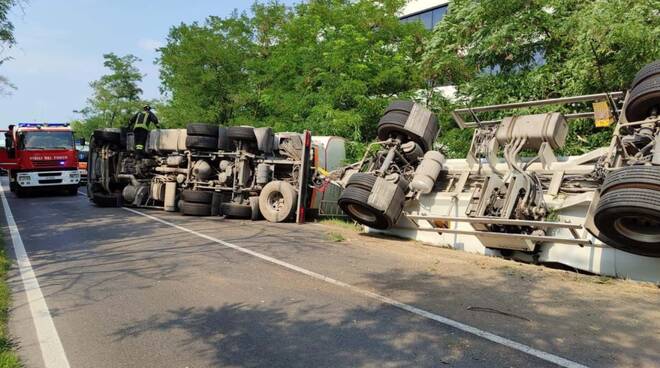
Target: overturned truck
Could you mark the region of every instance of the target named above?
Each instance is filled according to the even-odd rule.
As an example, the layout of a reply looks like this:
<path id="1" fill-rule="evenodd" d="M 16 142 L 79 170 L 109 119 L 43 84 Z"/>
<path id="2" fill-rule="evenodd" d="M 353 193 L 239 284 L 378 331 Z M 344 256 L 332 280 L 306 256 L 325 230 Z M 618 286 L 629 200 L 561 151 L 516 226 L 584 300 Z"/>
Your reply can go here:
<path id="1" fill-rule="evenodd" d="M 363 160 L 346 171 L 342 183 L 345 188 L 339 200 L 340 205 L 351 218 L 369 227 L 370 231 L 381 231 L 477 253 L 508 256 L 528 261 L 558 263 L 590 272 L 656 282 L 660 281 L 660 60 L 640 69 L 628 92 L 614 92 L 460 109 L 452 113 L 460 128 L 474 128 L 473 138 L 467 158 L 445 160 L 441 153 L 429 149 L 428 141 L 420 140 L 423 124 L 432 136 L 434 116 L 415 105 L 391 104 L 392 115 L 379 123 L 377 148 L 369 151 Z M 593 119 L 597 125 L 615 124 L 610 145 L 576 156 L 562 157 L 559 153 L 566 143 L 569 122 L 575 119 Z M 508 114 L 503 112 L 526 110 L 539 111 L 553 105 L 555 112 Z"/>
<path id="2" fill-rule="evenodd" d="M 221 215 L 238 218 L 265 219 L 272 222 L 280 222 L 292 219 L 301 221 L 305 208 L 316 205 L 310 201 L 314 188 L 322 183 L 318 178 L 317 168 L 330 169 L 344 159 L 343 139 L 313 139 L 309 133 L 273 133 L 271 128 L 235 127 L 221 127 L 193 122 L 184 129 L 158 129 L 150 132 L 144 151 L 136 151 L 133 134 L 123 129 L 98 129 L 91 136 L 88 170 L 88 198 L 99 206 L 126 206 L 162 209 L 166 211 L 179 211 L 186 215 L 200 216 Z M 319 160 L 319 154 L 315 150 L 332 153 L 335 157 Z M 340 147 L 329 147 L 331 143 Z"/>

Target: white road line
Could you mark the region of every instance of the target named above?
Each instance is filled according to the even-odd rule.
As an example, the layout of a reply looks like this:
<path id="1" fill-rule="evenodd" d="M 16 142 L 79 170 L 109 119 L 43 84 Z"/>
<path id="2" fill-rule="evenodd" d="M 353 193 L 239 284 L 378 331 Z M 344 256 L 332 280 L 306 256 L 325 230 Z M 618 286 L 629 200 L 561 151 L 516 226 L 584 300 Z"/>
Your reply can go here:
<path id="1" fill-rule="evenodd" d="M 404 303 L 396 300 L 343 282 L 306 269 L 248 249 L 198 232 L 145 213 L 129 208 L 121 207 L 125 210 L 148 218 L 166 225 L 211 241 L 288 269 L 348 290 L 414 314 L 480 337 L 490 341 L 522 352 L 563 367 L 572 368 L 587 368 L 586 366 L 550 353 L 544 352 L 526 345 L 465 324 Z"/>
<path id="2" fill-rule="evenodd" d="M 0 184 L 0 195 L 6 219 L 17 260 L 18 268 L 23 284 L 30 309 L 44 363 L 46 368 L 69 368 L 70 366 L 52 318 L 27 254 L 23 242 L 6 198 L 4 185 Z"/>

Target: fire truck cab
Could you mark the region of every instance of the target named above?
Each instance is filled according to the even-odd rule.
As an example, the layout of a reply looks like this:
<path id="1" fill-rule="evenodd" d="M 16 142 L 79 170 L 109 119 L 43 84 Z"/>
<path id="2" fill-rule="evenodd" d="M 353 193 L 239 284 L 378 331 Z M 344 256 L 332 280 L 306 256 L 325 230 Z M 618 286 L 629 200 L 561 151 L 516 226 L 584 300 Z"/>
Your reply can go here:
<path id="1" fill-rule="evenodd" d="M 64 189 L 69 195 L 76 195 L 80 179 L 80 174 L 78 170 L 78 160 L 72 131 L 68 124 L 54 123 L 20 123 L 5 130 L 5 147 L 0 148 L 0 168 L 7 170 L 10 184 L 10 190 L 18 196 L 22 196 L 25 192 L 41 189 Z"/>

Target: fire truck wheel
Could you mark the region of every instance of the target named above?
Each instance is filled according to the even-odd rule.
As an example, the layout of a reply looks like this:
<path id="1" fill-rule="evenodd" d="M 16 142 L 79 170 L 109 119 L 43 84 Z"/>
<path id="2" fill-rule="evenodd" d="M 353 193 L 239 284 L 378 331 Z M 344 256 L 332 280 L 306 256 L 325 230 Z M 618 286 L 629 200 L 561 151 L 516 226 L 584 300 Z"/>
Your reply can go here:
<path id="1" fill-rule="evenodd" d="M 227 128 L 227 137 L 231 140 L 249 142 L 256 142 L 256 136 L 252 127 L 235 126 Z"/>
<path id="2" fill-rule="evenodd" d="M 213 151 L 217 149 L 218 139 L 213 137 L 199 136 L 186 136 L 186 146 L 188 149 L 207 150 L 211 150 Z"/>
<path id="3" fill-rule="evenodd" d="M 9 182 L 10 192 L 15 192 L 18 185 L 17 186 L 16 182 L 10 182 L 10 184 Z"/>
<path id="4" fill-rule="evenodd" d="M 646 79 L 633 88 L 629 95 L 628 101 L 625 107 L 625 111 L 626 119 L 630 122 L 640 121 L 645 119 L 652 115 L 655 109 L 655 114 L 660 114 L 660 74 L 659 74 Z"/>
<path id="5" fill-rule="evenodd" d="M 635 76 L 632 83 L 630 88 L 632 89 L 642 82 L 650 77 L 660 74 L 660 60 L 657 60 L 643 67 Z"/>
<path id="6" fill-rule="evenodd" d="M 26 189 L 19 187 L 21 186 L 16 185 L 14 192 L 15 196 L 19 198 L 24 198 L 26 195 Z"/>
<path id="7" fill-rule="evenodd" d="M 251 217 L 252 211 L 250 205 L 240 204 L 232 202 L 225 202 L 221 204 L 221 210 L 222 214 L 229 218 L 233 218 L 246 219 Z"/>
<path id="8" fill-rule="evenodd" d="M 218 126 L 209 124 L 199 123 L 189 123 L 186 128 L 188 136 L 204 136 L 216 138 L 218 137 Z"/>
<path id="9" fill-rule="evenodd" d="M 264 186 L 259 196 L 259 208 L 264 218 L 270 222 L 282 222 L 292 217 L 295 212 L 298 196 L 297 192 L 292 185 L 287 182 L 281 181 L 272 181 Z"/>
<path id="10" fill-rule="evenodd" d="M 251 208 L 251 217 L 250 217 L 252 221 L 257 221 L 262 219 L 262 215 L 260 210 L 259 207 L 259 197 L 257 196 L 253 196 L 249 197 L 249 204 Z"/>
<path id="11" fill-rule="evenodd" d="M 594 224 L 603 236 L 602 241 L 615 248 L 634 254 L 651 257 L 660 257 L 660 192 L 648 189 L 626 188 L 620 188 L 606 192 L 600 199 L 594 215 Z"/>
<path id="12" fill-rule="evenodd" d="M 111 144 L 115 144 L 119 145 L 121 141 L 121 135 L 119 131 L 100 129 L 98 129 L 93 132 L 93 137 L 96 142 L 102 142 Z"/>
<path id="13" fill-rule="evenodd" d="M 66 193 L 69 195 L 74 196 L 78 195 L 78 190 L 79 186 L 78 185 L 74 185 L 67 188 L 66 189 Z"/>
<path id="14" fill-rule="evenodd" d="M 213 200 L 213 196 L 214 192 L 210 191 L 190 190 L 184 190 L 182 193 L 182 198 L 185 202 L 194 203 L 211 204 Z"/>
<path id="15" fill-rule="evenodd" d="M 605 179 L 601 187 L 601 195 L 611 190 L 614 190 L 626 187 L 627 188 L 648 189 L 660 191 L 660 169 L 656 166 L 626 166 L 609 173 Z"/>
<path id="16" fill-rule="evenodd" d="M 182 203 L 181 211 L 183 215 L 198 216 L 211 216 L 211 205 L 203 203 L 195 203 L 184 201 Z"/>
<path id="17" fill-rule="evenodd" d="M 343 190 L 338 202 L 339 207 L 351 218 L 361 224 L 376 229 L 384 230 L 394 226 L 396 219 L 371 206 L 368 202 L 370 191 L 358 186 L 349 186 Z M 404 198 L 400 198 L 402 204 Z"/>

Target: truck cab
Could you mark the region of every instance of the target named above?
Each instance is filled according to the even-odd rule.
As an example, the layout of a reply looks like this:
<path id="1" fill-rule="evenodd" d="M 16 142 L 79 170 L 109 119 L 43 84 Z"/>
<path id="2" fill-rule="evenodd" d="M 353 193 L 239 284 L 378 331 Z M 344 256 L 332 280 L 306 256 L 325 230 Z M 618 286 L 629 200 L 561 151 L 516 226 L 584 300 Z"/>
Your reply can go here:
<path id="1" fill-rule="evenodd" d="M 33 191 L 46 188 L 53 189 L 65 189 L 70 195 L 75 195 L 80 181 L 80 174 L 78 170 L 78 158 L 72 131 L 68 124 L 38 123 L 21 123 L 10 127 L 5 133 L 5 147 L 0 149 L 0 168 L 7 170 L 11 189 L 19 197 L 27 191 Z"/>

